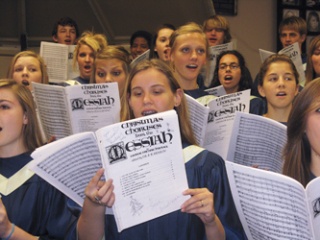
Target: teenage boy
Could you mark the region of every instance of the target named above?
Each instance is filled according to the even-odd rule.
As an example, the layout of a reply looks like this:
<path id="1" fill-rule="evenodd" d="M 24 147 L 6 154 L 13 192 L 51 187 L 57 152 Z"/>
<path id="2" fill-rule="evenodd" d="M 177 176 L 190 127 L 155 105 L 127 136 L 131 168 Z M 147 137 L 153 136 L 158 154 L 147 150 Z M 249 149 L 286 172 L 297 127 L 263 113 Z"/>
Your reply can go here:
<path id="1" fill-rule="evenodd" d="M 80 36 L 79 31 L 77 23 L 72 19 L 68 17 L 62 17 L 64 18 L 60 18 L 57 22 L 55 22 L 52 33 L 52 37 L 54 41 L 54 42 L 62 44 L 71 45 L 75 45 L 78 37 Z"/>

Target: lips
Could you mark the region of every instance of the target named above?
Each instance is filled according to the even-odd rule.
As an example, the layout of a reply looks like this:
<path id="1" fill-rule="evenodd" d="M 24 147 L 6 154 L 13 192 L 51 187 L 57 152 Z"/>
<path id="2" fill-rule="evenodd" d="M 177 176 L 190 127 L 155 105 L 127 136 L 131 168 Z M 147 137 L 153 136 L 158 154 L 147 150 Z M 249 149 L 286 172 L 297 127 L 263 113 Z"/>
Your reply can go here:
<path id="1" fill-rule="evenodd" d="M 23 79 L 22 82 L 23 85 L 25 86 L 29 86 L 30 84 L 31 83 L 27 80 Z"/>
<path id="2" fill-rule="evenodd" d="M 188 69 L 197 69 L 198 67 L 198 65 L 194 64 L 190 64 L 186 66 Z"/>
<path id="3" fill-rule="evenodd" d="M 277 96 L 281 96 L 280 97 L 288 95 L 284 92 L 279 92 L 275 95 Z"/>
<path id="4" fill-rule="evenodd" d="M 225 81 L 230 81 L 234 78 L 230 75 L 226 75 L 224 78 Z"/>
<path id="5" fill-rule="evenodd" d="M 151 115 L 157 113 L 157 111 L 153 110 L 146 110 L 142 112 L 142 116 L 146 116 Z"/>
<path id="6" fill-rule="evenodd" d="M 91 71 L 91 65 L 86 65 L 83 67 L 87 72 Z"/>

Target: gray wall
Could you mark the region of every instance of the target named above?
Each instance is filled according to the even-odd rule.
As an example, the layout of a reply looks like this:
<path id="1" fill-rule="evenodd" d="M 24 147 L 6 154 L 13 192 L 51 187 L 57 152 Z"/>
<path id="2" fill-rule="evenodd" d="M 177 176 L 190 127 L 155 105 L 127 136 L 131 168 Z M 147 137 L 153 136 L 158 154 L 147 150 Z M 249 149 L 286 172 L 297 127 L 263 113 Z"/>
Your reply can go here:
<path id="1" fill-rule="evenodd" d="M 261 64 L 258 51 L 259 48 L 274 52 L 276 51 L 277 35 L 277 27 L 276 10 L 277 0 L 238 0 L 238 12 L 237 16 L 226 16 L 226 17 L 230 23 L 231 28 L 231 32 L 236 49 L 240 51 L 244 55 L 251 73 L 254 78 L 258 71 Z M 6 76 L 7 69 L 13 54 L 2 55 L 0 51 L 0 79 Z M 33 48 L 33 50 L 38 51 L 38 48 Z M 179 19 L 179 14 L 175 16 Z"/>

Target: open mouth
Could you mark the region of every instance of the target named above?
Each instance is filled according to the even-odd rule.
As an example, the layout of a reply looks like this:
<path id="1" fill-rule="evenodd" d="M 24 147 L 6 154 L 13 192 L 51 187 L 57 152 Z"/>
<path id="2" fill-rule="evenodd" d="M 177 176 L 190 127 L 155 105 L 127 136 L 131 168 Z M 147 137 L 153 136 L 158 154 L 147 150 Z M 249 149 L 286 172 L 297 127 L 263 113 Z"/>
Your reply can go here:
<path id="1" fill-rule="evenodd" d="M 226 81 L 230 81 L 234 78 L 230 75 L 226 75 L 228 76 L 225 76 L 224 80 Z"/>
<path id="2" fill-rule="evenodd" d="M 146 110 L 148 111 L 143 111 L 142 114 L 142 116 L 146 116 L 151 115 L 157 113 L 157 111 L 153 110 Z"/>
<path id="3" fill-rule="evenodd" d="M 186 68 L 191 69 L 197 69 L 198 67 L 198 65 L 191 64 L 186 66 L 188 67 Z"/>
<path id="4" fill-rule="evenodd" d="M 275 95 L 277 96 L 284 96 L 288 95 L 284 92 L 280 92 Z"/>
<path id="5" fill-rule="evenodd" d="M 85 65 L 84 68 L 86 70 L 91 70 L 91 65 Z"/>
<path id="6" fill-rule="evenodd" d="M 29 86 L 30 84 L 31 83 L 27 80 L 22 80 L 22 84 L 25 86 Z"/>

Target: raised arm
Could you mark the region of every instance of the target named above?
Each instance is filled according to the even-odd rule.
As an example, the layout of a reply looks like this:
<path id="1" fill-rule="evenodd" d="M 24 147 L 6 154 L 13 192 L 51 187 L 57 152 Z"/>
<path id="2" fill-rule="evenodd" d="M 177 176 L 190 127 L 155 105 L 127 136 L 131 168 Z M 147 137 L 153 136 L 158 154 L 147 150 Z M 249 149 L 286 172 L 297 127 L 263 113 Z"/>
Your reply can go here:
<path id="1" fill-rule="evenodd" d="M 196 189 L 188 189 L 182 193 L 185 195 L 189 195 L 192 197 L 186 201 L 181 207 L 181 211 L 186 213 L 195 214 L 201 219 L 204 224 L 207 238 L 209 240 L 213 239 L 216 240 L 225 240 L 225 234 L 224 229 L 217 215 L 215 214 L 214 205 L 213 193 L 212 193 L 206 188 L 198 188 Z"/>
<path id="2" fill-rule="evenodd" d="M 78 221 L 77 229 L 78 233 L 78 240 L 96 240 L 94 239 L 101 240 L 104 234 L 104 228 L 105 214 L 106 206 L 110 207 L 113 205 L 115 198 L 113 190 L 114 189 L 111 178 L 107 182 L 99 181 L 103 175 L 104 171 L 103 169 L 99 169 L 95 175 L 91 180 L 85 189 L 85 193 L 86 197 L 84 203 L 82 212 Z"/>

